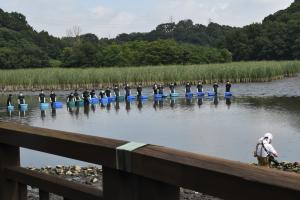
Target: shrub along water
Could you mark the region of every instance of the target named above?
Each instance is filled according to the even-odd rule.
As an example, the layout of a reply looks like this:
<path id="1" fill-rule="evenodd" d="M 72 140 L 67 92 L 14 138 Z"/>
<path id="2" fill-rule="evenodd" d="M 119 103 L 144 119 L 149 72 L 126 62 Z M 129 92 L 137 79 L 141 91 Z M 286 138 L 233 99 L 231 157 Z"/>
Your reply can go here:
<path id="1" fill-rule="evenodd" d="M 30 90 L 42 88 L 47 89 L 69 89 L 89 87 L 97 87 L 115 84 L 123 84 L 126 82 L 133 84 L 142 83 L 146 86 L 156 82 L 168 83 L 174 81 L 181 83 L 188 81 L 192 81 L 202 80 L 206 83 L 210 83 L 215 81 L 222 82 L 229 80 L 235 83 L 244 82 L 254 82 L 269 81 L 283 78 L 293 76 L 300 71 L 300 61 L 284 61 L 280 62 L 266 61 L 260 62 L 239 62 L 220 64 L 192 65 L 157 66 L 116 68 L 117 67 L 109 68 L 53 68 L 33 69 L 1 70 L 0 77 L 0 85 L 3 90 Z"/>

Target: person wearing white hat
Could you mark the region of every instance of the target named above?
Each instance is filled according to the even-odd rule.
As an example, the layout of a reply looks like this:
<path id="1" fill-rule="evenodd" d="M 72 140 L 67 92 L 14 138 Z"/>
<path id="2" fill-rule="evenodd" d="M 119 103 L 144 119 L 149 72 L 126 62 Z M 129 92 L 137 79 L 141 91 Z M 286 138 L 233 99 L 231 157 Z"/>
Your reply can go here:
<path id="1" fill-rule="evenodd" d="M 257 157 L 258 163 L 259 166 L 270 167 L 270 164 L 274 157 L 278 157 L 278 154 L 274 147 L 273 147 L 271 143 L 272 143 L 273 135 L 270 133 L 266 133 L 263 137 L 259 139 L 255 149 L 254 156 Z"/>

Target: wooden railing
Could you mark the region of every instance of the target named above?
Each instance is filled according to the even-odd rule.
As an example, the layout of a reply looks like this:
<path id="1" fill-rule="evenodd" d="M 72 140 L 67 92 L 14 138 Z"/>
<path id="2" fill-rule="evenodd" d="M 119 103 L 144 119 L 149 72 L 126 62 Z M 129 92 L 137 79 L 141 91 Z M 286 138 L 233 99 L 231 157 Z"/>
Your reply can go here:
<path id="1" fill-rule="evenodd" d="M 193 190 L 225 199 L 235 200 L 254 199 L 300 199 L 300 175 L 292 173 L 287 173 L 226 160 L 176 150 L 159 146 L 134 144 L 123 141 L 91 136 L 46 129 L 31 127 L 9 123 L 0 123 L 0 200 L 27 200 L 27 185 L 39 188 L 40 200 L 49 200 L 49 193 L 54 193 L 70 200 L 179 200 L 180 187 Z M 92 163 L 102 165 L 103 169 L 103 188 L 95 189 L 88 186 L 72 182 L 53 176 L 33 171 L 20 167 L 20 147 L 57 155 Z M 140 148 L 131 148 L 136 145 Z"/>

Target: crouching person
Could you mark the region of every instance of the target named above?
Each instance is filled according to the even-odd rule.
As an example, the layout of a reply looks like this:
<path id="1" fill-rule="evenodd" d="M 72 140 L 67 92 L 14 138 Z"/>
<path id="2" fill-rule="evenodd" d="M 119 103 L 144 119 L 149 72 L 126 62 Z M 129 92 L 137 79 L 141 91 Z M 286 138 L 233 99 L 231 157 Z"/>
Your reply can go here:
<path id="1" fill-rule="evenodd" d="M 263 136 L 265 137 L 260 138 L 256 146 L 255 153 L 254 151 L 254 156 L 257 157 L 258 163 L 259 166 L 268 167 L 272 166 L 271 165 L 271 162 L 275 162 L 273 163 L 277 164 L 279 163 L 275 160 L 275 157 L 278 157 L 278 154 L 275 149 L 272 145 L 271 143 L 272 143 L 273 136 L 271 133 L 267 133 Z"/>

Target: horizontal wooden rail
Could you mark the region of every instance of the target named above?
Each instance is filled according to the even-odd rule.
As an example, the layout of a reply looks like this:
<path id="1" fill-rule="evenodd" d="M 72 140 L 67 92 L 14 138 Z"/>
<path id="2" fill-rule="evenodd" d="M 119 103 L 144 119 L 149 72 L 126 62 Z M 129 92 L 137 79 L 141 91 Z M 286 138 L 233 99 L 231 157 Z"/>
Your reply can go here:
<path id="1" fill-rule="evenodd" d="M 18 147 L 21 147 L 52 154 L 79 160 L 91 163 L 97 164 L 101 164 L 108 167 L 115 168 L 116 166 L 116 148 L 128 142 L 122 141 L 104 138 L 66 132 L 54 130 L 30 127 L 28 126 L 11 123 L 0 122 L 0 143 L 1 143 Z"/>
<path id="2" fill-rule="evenodd" d="M 23 184 L 32 186 L 38 188 L 43 191 L 56 194 L 68 199 L 77 200 L 99 200 L 103 199 L 103 195 L 101 190 L 93 188 L 92 187 L 76 183 L 51 175 L 30 170 L 19 167 L 15 167 L 13 168 L 5 169 L 5 176 L 10 179 Z"/>
<path id="3" fill-rule="evenodd" d="M 232 200 L 249 199 L 291 199 L 300 198 L 300 175 L 294 173 L 290 173 L 258 167 L 233 161 L 195 154 L 158 146 L 149 145 L 137 150 L 131 155 L 132 163 L 132 173 L 160 181 L 190 189 L 219 197 Z"/>
<path id="4" fill-rule="evenodd" d="M 292 173 L 288 173 L 254 166 L 238 162 L 190 153 L 173 149 L 152 145 L 146 145 L 125 154 L 126 155 L 125 162 L 131 167 L 122 169 L 117 169 L 116 164 L 117 157 L 116 148 L 126 144 L 126 141 L 121 141 L 97 137 L 38 128 L 34 128 L 15 124 L 0 123 L 0 143 L 17 147 L 22 147 L 76 159 L 96 164 L 103 165 L 104 181 L 103 195 L 105 200 L 132 199 L 138 199 L 140 198 L 105 198 L 109 195 L 108 189 L 113 193 L 113 187 L 123 188 L 129 185 L 128 180 L 137 188 L 131 191 L 139 191 L 138 185 L 144 185 L 151 186 L 165 184 L 164 191 L 169 191 L 175 195 L 169 195 L 164 199 L 177 199 L 177 191 L 176 187 L 182 187 L 226 199 L 235 200 L 246 199 L 298 199 L 300 196 L 300 175 Z M 112 180 L 117 180 L 123 184 L 119 184 Z"/>

